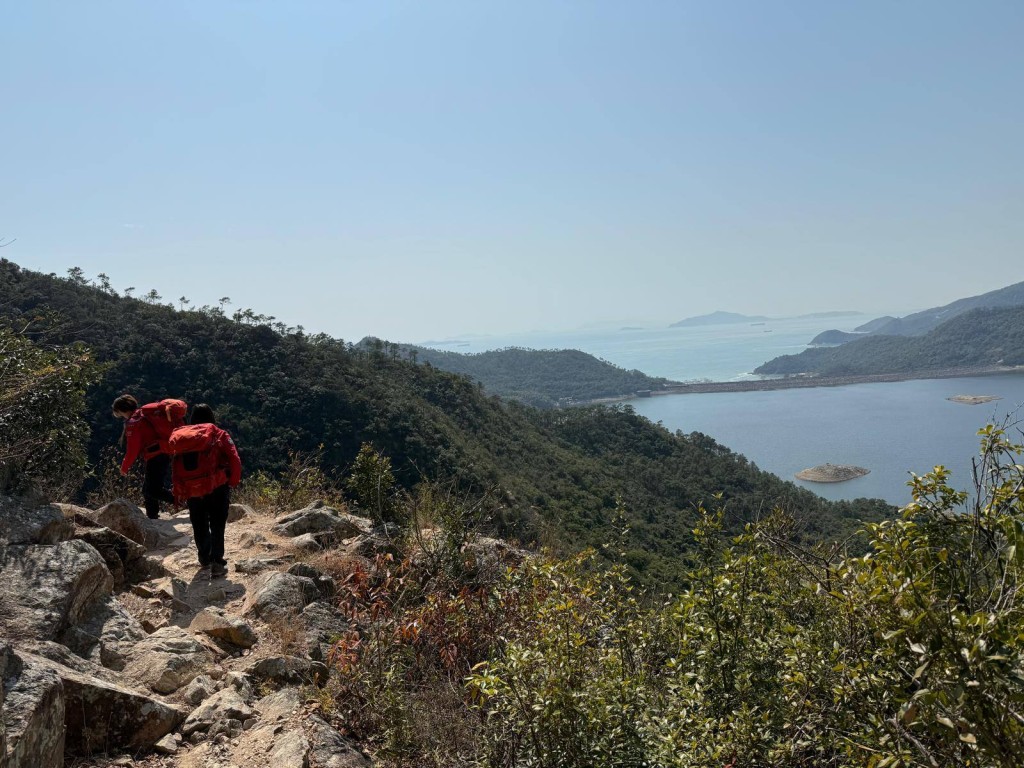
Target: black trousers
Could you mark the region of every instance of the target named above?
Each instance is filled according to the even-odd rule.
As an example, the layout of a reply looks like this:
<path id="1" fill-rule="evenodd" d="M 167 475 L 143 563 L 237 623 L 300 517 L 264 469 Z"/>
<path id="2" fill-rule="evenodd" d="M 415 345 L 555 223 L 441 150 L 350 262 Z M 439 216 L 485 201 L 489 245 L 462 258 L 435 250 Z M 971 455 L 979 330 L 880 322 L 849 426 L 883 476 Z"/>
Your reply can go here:
<path id="1" fill-rule="evenodd" d="M 230 502 L 230 487 L 225 483 L 206 496 L 191 498 L 187 502 L 200 564 L 205 566 L 224 560 L 224 536 Z"/>
<path id="2" fill-rule="evenodd" d="M 142 489 L 147 516 L 152 519 L 157 519 L 160 509 L 160 502 L 173 503 L 174 499 L 172 492 L 166 487 L 165 483 L 171 461 L 171 457 L 165 454 L 158 454 L 145 461 L 145 477 Z"/>

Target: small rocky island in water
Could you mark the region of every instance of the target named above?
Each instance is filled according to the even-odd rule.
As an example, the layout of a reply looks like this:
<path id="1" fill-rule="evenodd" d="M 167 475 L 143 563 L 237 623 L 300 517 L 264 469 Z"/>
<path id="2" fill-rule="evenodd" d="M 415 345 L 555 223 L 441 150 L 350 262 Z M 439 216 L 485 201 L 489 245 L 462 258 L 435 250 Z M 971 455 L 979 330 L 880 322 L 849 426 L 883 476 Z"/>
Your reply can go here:
<path id="1" fill-rule="evenodd" d="M 826 463 L 796 473 L 794 477 L 806 481 L 827 483 L 847 481 L 868 474 L 871 470 L 853 465 L 842 465 Z"/>
<path id="2" fill-rule="evenodd" d="M 974 405 L 982 404 L 1002 399 L 1000 396 L 961 395 L 957 395 L 946 399 L 952 402 Z"/>

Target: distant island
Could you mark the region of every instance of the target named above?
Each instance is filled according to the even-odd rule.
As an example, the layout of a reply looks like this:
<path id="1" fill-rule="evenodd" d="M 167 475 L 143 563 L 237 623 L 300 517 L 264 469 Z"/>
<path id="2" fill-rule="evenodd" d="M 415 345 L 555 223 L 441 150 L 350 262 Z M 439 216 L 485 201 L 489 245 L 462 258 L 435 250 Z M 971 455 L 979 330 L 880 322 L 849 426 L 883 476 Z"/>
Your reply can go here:
<path id="1" fill-rule="evenodd" d="M 795 477 L 799 479 L 812 482 L 829 483 L 842 482 L 869 474 L 870 470 L 855 465 L 839 465 L 827 463 L 796 472 Z"/>
<path id="2" fill-rule="evenodd" d="M 755 316 L 723 311 L 716 311 L 708 314 L 686 318 L 670 325 L 669 328 L 684 327 L 691 327 L 711 325 L 740 324 L 746 323 L 757 324 L 772 320 L 813 319 L 820 319 L 842 317 L 859 316 L 864 314 L 858 311 L 833 311 L 813 313 L 794 316 L 779 317 Z"/>
<path id="3" fill-rule="evenodd" d="M 772 319 L 764 316 L 749 316 L 736 313 L 721 311 L 717 311 L 708 314 L 686 318 L 670 325 L 671 328 L 727 324 L 734 324 L 765 321 Z"/>
<path id="4" fill-rule="evenodd" d="M 995 401 L 1003 399 L 999 396 L 957 395 L 946 399 L 952 402 L 964 404 L 975 405 L 983 404 Z"/>

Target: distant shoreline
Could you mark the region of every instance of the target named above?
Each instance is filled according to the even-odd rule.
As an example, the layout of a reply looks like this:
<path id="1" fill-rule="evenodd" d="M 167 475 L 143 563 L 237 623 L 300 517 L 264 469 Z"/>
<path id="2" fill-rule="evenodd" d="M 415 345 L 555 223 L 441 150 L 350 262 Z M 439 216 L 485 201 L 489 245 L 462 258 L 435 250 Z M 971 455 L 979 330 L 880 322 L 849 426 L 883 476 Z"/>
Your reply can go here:
<path id="1" fill-rule="evenodd" d="M 788 376 L 784 378 L 755 380 L 735 382 L 708 382 L 666 385 L 663 389 L 649 391 L 649 395 L 632 394 L 577 402 L 572 405 L 608 404 L 650 397 L 683 394 L 726 393 L 824 387 L 833 387 L 869 383 L 889 383 L 914 380 L 970 377 L 995 375 L 1011 373 L 1024 373 L 1024 366 L 991 366 L 985 367 L 951 368 L 905 373 L 852 375 L 848 376 Z"/>

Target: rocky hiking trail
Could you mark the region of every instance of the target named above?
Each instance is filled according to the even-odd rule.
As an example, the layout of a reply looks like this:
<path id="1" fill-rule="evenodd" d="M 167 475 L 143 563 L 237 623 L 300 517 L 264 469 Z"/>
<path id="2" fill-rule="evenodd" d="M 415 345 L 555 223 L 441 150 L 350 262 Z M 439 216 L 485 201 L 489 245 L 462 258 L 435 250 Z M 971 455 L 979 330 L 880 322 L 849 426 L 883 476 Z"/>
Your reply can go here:
<path id="1" fill-rule="evenodd" d="M 122 765 L 173 768 L 351 768 L 372 766 L 372 760 L 316 713 L 315 691 L 328 677 L 327 659 L 333 640 L 352 628 L 335 603 L 335 580 L 315 564 L 326 546 L 334 557 L 362 558 L 388 547 L 388 541 L 366 520 L 318 503 L 276 518 L 233 504 L 225 537 L 229 574 L 218 579 L 199 567 L 187 511 L 151 522 L 137 506 L 120 499 L 97 510 L 0 497 L 0 672 L 3 678 L 0 768 L 97 768 Z"/>

